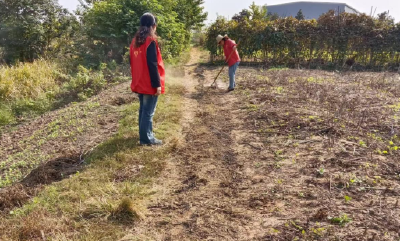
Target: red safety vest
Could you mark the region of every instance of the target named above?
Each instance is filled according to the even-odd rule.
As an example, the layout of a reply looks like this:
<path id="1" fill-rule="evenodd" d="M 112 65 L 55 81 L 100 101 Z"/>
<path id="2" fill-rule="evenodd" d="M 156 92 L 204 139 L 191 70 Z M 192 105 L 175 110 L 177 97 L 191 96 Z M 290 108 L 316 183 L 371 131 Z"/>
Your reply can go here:
<path id="1" fill-rule="evenodd" d="M 165 69 L 160 50 L 159 46 L 157 41 L 150 37 L 148 37 L 145 43 L 141 46 L 139 48 L 135 48 L 135 38 L 132 42 L 130 48 L 131 70 L 132 75 L 131 90 L 136 93 L 143 94 L 154 95 L 157 93 L 157 89 L 152 87 L 147 62 L 147 49 L 153 40 L 155 41 L 157 49 L 157 54 L 158 70 L 160 77 L 162 93 L 163 95 L 165 92 Z"/>

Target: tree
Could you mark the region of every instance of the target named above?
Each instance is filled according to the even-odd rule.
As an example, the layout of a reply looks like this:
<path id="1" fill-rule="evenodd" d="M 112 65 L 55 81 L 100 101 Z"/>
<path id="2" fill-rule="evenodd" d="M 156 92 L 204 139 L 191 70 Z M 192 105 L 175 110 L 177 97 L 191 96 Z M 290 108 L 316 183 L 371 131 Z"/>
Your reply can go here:
<path id="1" fill-rule="evenodd" d="M 204 22 L 207 18 L 208 14 L 207 12 L 204 12 L 204 9 L 203 4 L 204 4 L 204 0 L 177 0 L 177 4 L 175 6 L 174 11 L 178 14 L 177 16 L 180 22 L 184 23 L 187 31 L 198 29 L 204 26 Z"/>
<path id="2" fill-rule="evenodd" d="M 267 19 L 267 9 L 265 7 L 256 5 L 254 1 L 250 6 L 250 13 L 253 21 L 254 20 L 258 20 L 262 21 Z"/>
<path id="3" fill-rule="evenodd" d="M 242 11 L 237 14 L 235 14 L 232 18 L 232 20 L 235 20 L 237 22 L 241 22 L 245 20 L 245 19 L 249 19 L 251 16 L 251 12 L 249 10 L 245 9 L 242 10 Z"/>
<path id="4" fill-rule="evenodd" d="M 18 1 L 12 0 L 4 0 L 0 2 L 0 44 L 3 48 L 4 54 L 4 58 L 7 63 L 11 63 L 17 61 L 32 61 L 36 58 L 45 54 L 51 47 L 53 40 L 61 37 L 71 31 L 70 25 L 76 21 L 75 17 L 53 0 L 22 0 Z"/>
<path id="5" fill-rule="evenodd" d="M 386 11 L 377 15 L 377 19 L 379 22 L 391 25 L 394 25 L 395 23 L 395 21 L 393 17 L 389 15 L 389 11 Z"/>
<path id="6" fill-rule="evenodd" d="M 97 56 L 92 56 L 90 61 L 99 63 L 105 61 L 107 55 L 113 59 L 121 62 L 125 53 L 133 38 L 140 24 L 139 20 L 142 15 L 147 12 L 151 12 L 156 15 L 158 21 L 157 32 L 160 37 L 159 41 L 163 55 L 166 59 L 179 56 L 182 52 L 190 43 L 190 39 L 191 31 L 196 28 L 202 26 L 207 14 L 203 12 L 203 0 L 162 0 L 158 1 L 154 0 L 143 1 L 135 0 L 104 0 L 102 1 L 87 1 L 90 6 L 80 12 L 84 29 L 88 37 L 87 46 L 89 51 Z"/>
<path id="7" fill-rule="evenodd" d="M 277 13 L 273 13 L 269 12 L 267 14 L 267 19 L 271 21 L 273 21 L 277 20 L 281 18 Z"/>
<path id="8" fill-rule="evenodd" d="M 295 18 L 300 21 L 303 20 L 305 20 L 305 18 L 303 14 L 302 9 L 300 9 L 297 14 Z"/>

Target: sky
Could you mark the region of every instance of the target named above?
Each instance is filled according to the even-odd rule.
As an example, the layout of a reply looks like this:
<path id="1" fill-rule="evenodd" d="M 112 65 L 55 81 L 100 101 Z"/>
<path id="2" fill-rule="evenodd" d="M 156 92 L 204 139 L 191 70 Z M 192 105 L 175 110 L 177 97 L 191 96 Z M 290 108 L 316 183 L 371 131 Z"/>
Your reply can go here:
<path id="1" fill-rule="evenodd" d="M 204 5 L 205 9 L 209 14 L 208 18 L 207 23 L 209 23 L 216 19 L 218 15 L 230 18 L 236 13 L 240 12 L 241 10 L 249 7 L 253 1 L 258 5 L 271 5 L 284 3 L 296 1 L 297 0 L 206 0 Z M 361 12 L 367 13 L 369 15 L 373 6 L 374 12 L 376 7 L 376 14 L 386 11 L 389 11 L 391 15 L 395 18 L 396 22 L 400 22 L 400 0 L 378 0 L 380 1 L 372 0 L 339 0 L 336 2 L 343 2 Z M 78 0 L 59 0 L 59 3 L 65 7 L 71 10 L 75 10 L 77 5 L 79 4 Z M 323 2 L 328 2 L 330 1 L 308 0 L 306 1 Z M 335 2 L 337 0 L 333 0 L 329 2 Z"/>

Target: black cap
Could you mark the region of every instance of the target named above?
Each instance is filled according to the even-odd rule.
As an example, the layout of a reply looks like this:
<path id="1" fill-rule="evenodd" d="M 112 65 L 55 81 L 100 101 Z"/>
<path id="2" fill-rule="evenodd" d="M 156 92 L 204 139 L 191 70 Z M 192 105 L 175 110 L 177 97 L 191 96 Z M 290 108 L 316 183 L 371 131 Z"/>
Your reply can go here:
<path id="1" fill-rule="evenodd" d="M 156 25 L 156 19 L 154 15 L 150 13 L 145 13 L 145 15 L 144 13 L 140 19 L 140 22 L 141 26 L 151 27 L 152 26 Z"/>

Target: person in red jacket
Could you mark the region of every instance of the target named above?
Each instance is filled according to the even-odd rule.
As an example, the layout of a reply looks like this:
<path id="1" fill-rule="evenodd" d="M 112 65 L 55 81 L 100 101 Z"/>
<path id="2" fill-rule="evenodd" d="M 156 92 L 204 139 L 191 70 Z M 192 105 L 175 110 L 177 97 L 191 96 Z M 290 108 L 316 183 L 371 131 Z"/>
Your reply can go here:
<path id="1" fill-rule="evenodd" d="M 165 69 L 157 39 L 156 31 L 157 25 L 155 16 L 149 13 L 145 13 L 140 19 L 140 27 L 132 41 L 130 48 L 130 60 L 132 77 L 131 88 L 132 92 L 138 93 L 140 102 L 139 117 L 139 125 L 140 145 L 161 145 L 162 141 L 155 138 L 153 131 L 153 118 L 156 109 L 158 98 L 160 95 L 165 93 Z"/>
<path id="2" fill-rule="evenodd" d="M 217 39 L 217 43 L 221 46 L 223 46 L 225 56 L 225 60 L 226 62 L 229 66 L 229 84 L 228 91 L 232 91 L 235 89 L 236 85 L 235 78 L 236 72 L 241 60 L 239 54 L 237 50 L 237 44 L 226 35 L 223 37 L 222 35 L 218 35 L 216 39 Z"/>

